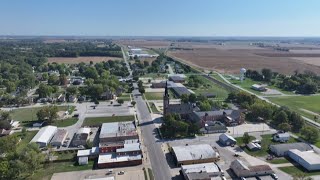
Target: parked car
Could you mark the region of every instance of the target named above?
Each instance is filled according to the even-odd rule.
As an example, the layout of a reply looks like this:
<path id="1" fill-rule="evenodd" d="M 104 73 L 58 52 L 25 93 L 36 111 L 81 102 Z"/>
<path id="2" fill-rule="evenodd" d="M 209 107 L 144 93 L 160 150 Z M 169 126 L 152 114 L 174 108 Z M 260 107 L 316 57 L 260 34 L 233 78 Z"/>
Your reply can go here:
<path id="1" fill-rule="evenodd" d="M 125 172 L 126 171 L 121 171 L 117 174 L 119 175 L 123 175 Z"/>
<path id="2" fill-rule="evenodd" d="M 276 180 L 278 179 L 278 176 L 275 174 L 271 174 L 271 177 Z"/>

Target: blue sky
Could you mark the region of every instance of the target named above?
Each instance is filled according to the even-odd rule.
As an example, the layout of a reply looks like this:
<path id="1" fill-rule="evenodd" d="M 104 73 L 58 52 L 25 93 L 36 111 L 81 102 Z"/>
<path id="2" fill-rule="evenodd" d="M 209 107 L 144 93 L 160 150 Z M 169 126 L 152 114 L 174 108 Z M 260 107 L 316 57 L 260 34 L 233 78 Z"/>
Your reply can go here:
<path id="1" fill-rule="evenodd" d="M 55 0 L 51 1 L 39 0 L 4 0 L 0 2 L 0 35 L 66 35 L 129 36 L 320 36 L 320 0 L 314 0 L 209 0 Z"/>

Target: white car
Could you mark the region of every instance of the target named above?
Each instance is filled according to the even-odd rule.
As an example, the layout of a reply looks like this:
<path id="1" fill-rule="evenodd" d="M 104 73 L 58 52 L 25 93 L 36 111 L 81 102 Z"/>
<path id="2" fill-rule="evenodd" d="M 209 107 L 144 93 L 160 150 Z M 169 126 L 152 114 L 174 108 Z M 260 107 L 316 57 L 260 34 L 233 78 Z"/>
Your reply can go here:
<path id="1" fill-rule="evenodd" d="M 275 174 L 271 174 L 271 176 L 272 178 L 277 180 L 278 178 L 279 177 Z"/>

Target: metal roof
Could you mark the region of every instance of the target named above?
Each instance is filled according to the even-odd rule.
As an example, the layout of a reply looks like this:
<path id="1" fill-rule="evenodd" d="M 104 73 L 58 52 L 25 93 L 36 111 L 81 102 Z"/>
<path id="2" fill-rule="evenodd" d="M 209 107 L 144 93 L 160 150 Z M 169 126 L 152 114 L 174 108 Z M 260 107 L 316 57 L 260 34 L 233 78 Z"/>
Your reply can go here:
<path id="1" fill-rule="evenodd" d="M 219 167 L 214 163 L 203 163 L 201 164 L 183 165 L 181 166 L 181 170 L 188 178 L 189 179 L 211 179 L 214 177 L 220 176 L 221 175 L 221 171 Z"/>
<path id="2" fill-rule="evenodd" d="M 201 144 L 197 145 L 180 146 L 176 146 L 172 147 L 178 162 L 181 161 L 195 160 L 202 159 L 215 158 L 219 156 L 219 154 L 213 150 L 213 148 L 208 144 Z"/>
<path id="3" fill-rule="evenodd" d="M 39 131 L 33 138 L 30 142 L 34 142 L 47 143 L 49 142 L 56 132 L 57 131 L 57 127 L 55 126 L 48 126 L 41 128 Z"/>
<path id="4" fill-rule="evenodd" d="M 305 161 L 309 164 L 320 164 L 320 158 L 319 154 L 317 154 L 313 151 L 302 151 L 295 149 L 291 149 L 293 150 L 289 150 L 289 153 L 292 153 L 299 157 Z"/>
<path id="5" fill-rule="evenodd" d="M 235 139 L 231 136 L 227 134 L 223 133 L 225 134 L 221 134 L 219 137 L 219 139 L 223 140 L 224 141 L 228 141 L 226 140 L 230 139 L 235 142 L 237 142 L 236 139 Z"/>
<path id="6" fill-rule="evenodd" d="M 98 164 L 105 163 L 123 162 L 127 161 L 138 160 L 142 159 L 142 158 L 141 154 L 137 155 L 131 155 L 117 156 L 116 153 L 102 153 L 104 154 L 100 154 L 98 160 Z"/>
<path id="7" fill-rule="evenodd" d="M 115 137 L 124 136 L 128 136 L 137 135 L 136 128 L 132 121 L 127 121 L 123 122 L 119 122 L 107 123 L 103 123 L 101 129 L 99 138 Z"/>
<path id="8" fill-rule="evenodd" d="M 277 151 L 285 152 L 290 150 L 293 149 L 297 149 L 301 151 L 308 151 L 313 149 L 310 145 L 300 142 L 302 143 L 292 143 L 282 144 L 270 145 L 270 149 L 273 150 L 273 149 Z"/>
<path id="9" fill-rule="evenodd" d="M 130 144 L 124 144 L 124 148 L 116 149 L 117 154 L 119 152 L 124 152 L 137 151 L 141 150 L 140 147 L 140 143 L 134 143 Z"/>
<path id="10" fill-rule="evenodd" d="M 77 132 L 76 134 L 88 134 L 89 135 L 91 131 L 91 129 L 89 128 L 80 128 Z"/>

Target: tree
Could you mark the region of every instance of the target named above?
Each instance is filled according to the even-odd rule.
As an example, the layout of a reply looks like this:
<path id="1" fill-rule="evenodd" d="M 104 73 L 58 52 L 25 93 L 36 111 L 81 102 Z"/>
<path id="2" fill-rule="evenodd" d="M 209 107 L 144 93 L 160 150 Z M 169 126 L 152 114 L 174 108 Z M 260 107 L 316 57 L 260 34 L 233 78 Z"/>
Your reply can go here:
<path id="1" fill-rule="evenodd" d="M 301 118 L 303 117 L 299 116 L 301 115 L 295 112 L 292 112 L 289 119 L 292 126 L 292 130 L 295 132 L 299 132 L 303 127 L 305 123 L 304 119 Z"/>
<path id="2" fill-rule="evenodd" d="M 144 95 L 145 91 L 144 87 L 139 87 L 139 91 L 142 95 L 143 93 Z"/>
<path id="3" fill-rule="evenodd" d="M 136 101 L 131 101 L 131 105 L 134 106 L 136 105 Z"/>
<path id="4" fill-rule="evenodd" d="M 207 101 L 203 101 L 205 102 L 200 102 L 200 103 L 199 107 L 201 111 L 210 111 L 212 107 L 211 106 L 209 102 Z"/>
<path id="5" fill-rule="evenodd" d="M 49 97 L 52 93 L 52 89 L 51 87 L 44 84 L 40 84 L 38 89 L 37 90 L 38 95 L 39 93 L 39 98 L 44 98 Z"/>
<path id="6" fill-rule="evenodd" d="M 192 92 L 189 96 L 189 102 L 194 103 L 196 102 L 197 98 L 198 97 L 194 94 Z"/>
<path id="7" fill-rule="evenodd" d="M 247 133 L 249 132 L 245 132 L 243 135 L 242 140 L 243 138 L 243 143 L 246 144 L 248 144 L 250 142 L 250 138 L 251 139 L 249 134 Z"/>
<path id="8" fill-rule="evenodd" d="M 273 122 L 277 125 L 281 124 L 282 123 L 288 123 L 288 117 L 285 111 L 281 110 L 282 111 L 279 111 L 275 114 Z"/>
<path id="9" fill-rule="evenodd" d="M 43 108 L 38 111 L 37 114 L 38 120 L 42 121 L 46 121 L 49 125 L 50 124 L 58 118 L 58 113 L 57 115 L 58 110 L 57 106 L 47 106 Z"/>
<path id="10" fill-rule="evenodd" d="M 315 128 L 310 126 L 305 126 L 305 127 L 301 129 L 301 134 L 303 138 L 307 141 L 311 143 L 313 143 L 317 141 L 319 137 L 319 133 L 318 129 Z"/>
<path id="11" fill-rule="evenodd" d="M 314 179 L 310 177 L 306 177 L 308 176 L 304 173 L 302 172 L 298 172 L 293 175 L 293 180 L 312 180 Z"/>
<path id="12" fill-rule="evenodd" d="M 71 86 L 67 88 L 66 91 L 68 93 L 71 95 L 76 95 L 78 92 L 78 88 L 74 86 Z"/>
<path id="13" fill-rule="evenodd" d="M 59 85 L 60 83 L 59 77 L 57 75 L 53 74 L 49 76 L 48 80 L 48 84 L 51 85 Z"/>
<path id="14" fill-rule="evenodd" d="M 271 70 L 269 69 L 264 68 L 263 70 L 262 68 L 262 75 L 264 76 L 264 80 L 268 82 L 270 82 L 272 78 L 273 74 Z"/>
<path id="15" fill-rule="evenodd" d="M 278 125 L 278 129 L 279 129 L 283 131 L 287 132 L 291 130 L 291 128 L 290 124 L 286 123 L 282 123 Z"/>
<path id="16" fill-rule="evenodd" d="M 150 65 L 148 61 L 144 61 L 144 67 L 146 67 Z"/>
<path id="17" fill-rule="evenodd" d="M 118 99 L 117 101 L 121 106 L 124 102 L 124 100 L 122 99 Z"/>
<path id="18" fill-rule="evenodd" d="M 182 103 L 188 103 L 189 102 L 189 98 L 187 94 L 182 94 L 180 97 Z"/>

